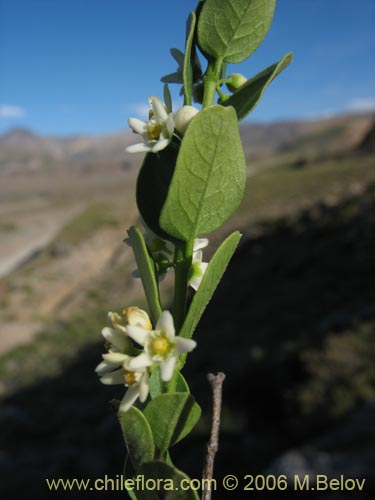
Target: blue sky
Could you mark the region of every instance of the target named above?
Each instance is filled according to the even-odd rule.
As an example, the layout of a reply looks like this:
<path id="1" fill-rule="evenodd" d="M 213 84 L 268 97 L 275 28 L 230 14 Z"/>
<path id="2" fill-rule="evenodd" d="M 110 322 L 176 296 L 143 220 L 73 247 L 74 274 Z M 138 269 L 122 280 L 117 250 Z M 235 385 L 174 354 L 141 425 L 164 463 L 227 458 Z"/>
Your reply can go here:
<path id="1" fill-rule="evenodd" d="M 196 0 L 35 0 L 0 0 L 0 133 L 16 126 L 25 126 L 44 134 L 105 133 L 127 128 L 127 116 L 140 116 L 149 95 L 163 95 L 160 77 L 175 70 L 175 64 L 169 53 L 169 47 L 183 48 L 186 16 L 196 5 Z M 251 121 L 267 121 L 297 118 L 317 118 L 348 111 L 364 111 L 375 108 L 375 66 L 373 62 L 375 43 L 375 2 L 370 0 L 278 0 L 274 22 L 264 42 L 254 55 L 235 69 L 249 77 L 278 60 L 285 52 L 294 51 L 295 61 L 268 89 L 262 101 L 250 117 Z"/>

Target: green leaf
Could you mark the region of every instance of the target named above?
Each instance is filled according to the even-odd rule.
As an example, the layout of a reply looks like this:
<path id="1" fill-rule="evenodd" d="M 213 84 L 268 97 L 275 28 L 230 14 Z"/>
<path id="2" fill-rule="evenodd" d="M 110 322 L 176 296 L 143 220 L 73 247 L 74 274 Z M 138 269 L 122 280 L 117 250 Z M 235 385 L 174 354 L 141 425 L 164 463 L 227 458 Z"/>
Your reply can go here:
<path id="1" fill-rule="evenodd" d="M 133 406 L 125 413 L 118 412 L 118 416 L 122 430 L 123 435 L 130 459 L 135 470 L 139 468 L 141 464 L 147 461 L 153 460 L 155 455 L 155 447 L 151 428 L 147 420 L 141 411 Z"/>
<path id="2" fill-rule="evenodd" d="M 168 84 L 166 83 L 165 82 L 163 89 L 163 91 L 164 101 L 168 111 L 168 113 L 171 113 L 172 111 L 172 99 Z"/>
<path id="3" fill-rule="evenodd" d="M 150 424 L 154 438 L 155 445 L 163 454 L 171 446 L 185 437 L 193 428 L 199 419 L 202 410 L 189 393 L 164 393 L 150 401 L 145 410 L 144 414 Z"/>
<path id="4" fill-rule="evenodd" d="M 182 374 L 177 370 L 174 375 L 170 381 L 166 383 L 161 381 L 159 365 L 152 370 L 149 381 L 150 394 L 152 399 L 156 398 L 158 396 L 164 392 L 176 392 L 189 393 L 190 391 L 189 387 L 185 379 Z"/>
<path id="5" fill-rule="evenodd" d="M 279 62 L 270 66 L 245 83 L 231 96 L 222 104 L 225 106 L 233 106 L 235 109 L 237 114 L 238 120 L 244 119 L 255 107 L 261 98 L 266 88 L 292 61 L 293 57 L 293 53 L 287 53 Z"/>
<path id="6" fill-rule="evenodd" d="M 160 213 L 167 197 L 169 188 L 174 171 L 177 157 L 177 151 L 171 147 L 168 147 L 158 153 L 149 153 L 146 155 L 138 176 L 136 190 L 136 197 L 138 209 L 146 225 L 159 237 L 166 240 L 175 241 L 175 239 L 161 228 L 159 224 Z"/>
<path id="7" fill-rule="evenodd" d="M 128 455 L 125 460 L 124 467 L 124 478 L 127 479 L 132 479 L 135 477 L 136 473 L 134 468 L 130 460 Z M 133 488 L 130 489 L 126 487 L 128 483 L 124 482 L 125 486 L 125 488 L 131 500 L 138 500 L 136 495 Z"/>
<path id="8" fill-rule="evenodd" d="M 182 327 L 179 335 L 186 338 L 191 338 L 202 315 L 221 279 L 235 251 L 241 237 L 240 233 L 236 231 L 229 236 L 220 246 L 217 250 L 209 263 L 200 285 L 192 300 L 190 307 Z"/>
<path id="9" fill-rule="evenodd" d="M 216 105 L 208 107 L 197 114 L 189 125 L 182 142 L 174 174 L 164 206 L 161 213 L 160 222 L 161 227 L 170 235 L 190 242 L 196 237 L 214 230 L 230 217 L 240 204 L 244 191 L 246 179 L 246 165 L 239 132 L 236 114 L 233 108 Z"/>
<path id="10" fill-rule="evenodd" d="M 155 325 L 161 314 L 162 310 L 161 308 L 157 280 L 153 261 L 148 252 L 148 250 L 142 234 L 134 225 L 128 231 L 129 237 L 143 285 L 147 301 L 149 306 L 152 323 Z"/>
<path id="11" fill-rule="evenodd" d="M 198 22 L 198 44 L 202 51 L 209 57 L 231 63 L 237 63 L 243 61 L 253 53 L 261 43 L 268 31 L 272 22 L 276 0 L 205 0 Z"/>
<path id="12" fill-rule="evenodd" d="M 184 105 L 192 105 L 192 87 L 193 81 L 192 58 L 192 48 L 194 37 L 195 28 L 196 22 L 196 16 L 195 12 L 191 12 L 188 19 L 187 24 L 187 32 L 184 57 L 183 70 L 184 96 Z"/>
<path id="13" fill-rule="evenodd" d="M 199 500 L 198 493 L 192 489 L 185 491 L 191 480 L 185 473 L 163 461 L 152 461 L 142 465 L 138 472 L 138 475 L 144 477 L 146 479 L 153 479 L 155 484 L 157 484 L 161 487 L 153 490 L 145 488 L 137 490 L 137 499 L 142 500 Z"/>

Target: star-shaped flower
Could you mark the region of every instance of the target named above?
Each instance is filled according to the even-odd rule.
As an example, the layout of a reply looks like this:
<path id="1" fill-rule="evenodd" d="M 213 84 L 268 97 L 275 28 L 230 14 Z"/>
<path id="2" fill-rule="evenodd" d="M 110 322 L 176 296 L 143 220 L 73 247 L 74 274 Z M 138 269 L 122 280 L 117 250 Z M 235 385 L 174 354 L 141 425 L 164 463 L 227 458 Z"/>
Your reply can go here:
<path id="1" fill-rule="evenodd" d="M 175 335 L 175 330 L 172 314 L 168 311 L 163 311 L 156 325 L 155 330 L 148 330 L 138 326 L 128 326 L 127 329 L 128 334 L 135 342 L 144 347 L 144 352 L 133 358 L 128 362 L 128 367 L 133 370 L 142 370 L 155 364 L 160 364 L 161 380 L 167 382 L 172 378 L 174 370 L 178 357 L 184 353 L 191 352 L 196 346 L 196 341 L 180 337 Z"/>
<path id="2" fill-rule="evenodd" d="M 167 108 L 159 98 L 154 96 L 149 98 L 149 103 L 151 107 L 149 121 L 145 122 L 136 118 L 130 118 L 128 121 L 129 125 L 135 133 L 142 135 L 144 142 L 132 145 L 127 147 L 126 151 L 131 153 L 144 152 L 151 152 L 156 153 L 167 147 L 173 138 L 174 126 L 173 113 L 168 113 Z"/>

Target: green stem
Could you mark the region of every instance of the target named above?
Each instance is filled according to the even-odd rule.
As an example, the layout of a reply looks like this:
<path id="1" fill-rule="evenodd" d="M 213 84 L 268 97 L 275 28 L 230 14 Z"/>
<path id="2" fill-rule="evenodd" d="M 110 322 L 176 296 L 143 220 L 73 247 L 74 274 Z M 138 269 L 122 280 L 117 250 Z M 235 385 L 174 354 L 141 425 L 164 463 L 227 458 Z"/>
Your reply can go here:
<path id="1" fill-rule="evenodd" d="M 209 62 L 205 77 L 204 78 L 204 88 L 203 107 L 211 106 L 214 101 L 216 89 L 216 85 L 219 79 L 221 71 L 223 61 L 221 57 L 212 62 Z"/>
<path id="2" fill-rule="evenodd" d="M 192 262 L 193 242 L 182 242 L 176 245 L 174 260 L 175 270 L 175 280 L 174 297 L 173 314 L 175 327 L 177 332 L 180 330 L 185 319 L 188 283 L 189 274 Z"/>

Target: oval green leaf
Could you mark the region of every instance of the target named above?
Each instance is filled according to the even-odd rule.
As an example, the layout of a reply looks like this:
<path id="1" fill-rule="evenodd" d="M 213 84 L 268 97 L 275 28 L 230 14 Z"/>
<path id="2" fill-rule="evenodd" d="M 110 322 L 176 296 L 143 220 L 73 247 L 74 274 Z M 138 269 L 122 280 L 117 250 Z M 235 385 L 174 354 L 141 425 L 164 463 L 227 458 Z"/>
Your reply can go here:
<path id="1" fill-rule="evenodd" d="M 140 410 L 133 406 L 125 413 L 118 412 L 118 416 L 127 450 L 134 469 L 137 470 L 143 463 L 154 459 L 155 453 L 155 448 L 152 431 L 148 421 Z"/>
<path id="2" fill-rule="evenodd" d="M 201 410 L 199 406 L 191 395 L 187 393 L 164 393 L 151 400 L 144 411 L 144 414 L 150 424 L 154 438 L 155 445 L 161 453 L 164 453 L 169 447 L 183 439 L 192 429 L 200 418 Z"/>
<path id="3" fill-rule="evenodd" d="M 273 18 L 276 0 L 205 0 L 198 22 L 198 44 L 202 51 L 211 58 L 224 60 L 229 63 L 239 63 L 251 55 L 261 43 L 269 30 Z"/>
<path id="4" fill-rule="evenodd" d="M 142 467 L 137 471 L 138 475 L 142 476 L 146 479 L 153 479 L 160 487 L 160 488 L 153 490 L 145 488 L 143 489 L 138 489 L 136 493 L 139 500 L 199 500 L 198 492 L 191 490 L 184 491 L 191 480 L 185 473 L 163 461 L 155 461 L 157 460 L 143 464 Z"/>
<path id="5" fill-rule="evenodd" d="M 182 142 L 173 177 L 165 203 L 161 213 L 160 224 L 164 231 L 176 238 L 191 241 L 196 237 L 214 230 L 220 226 L 230 217 L 240 204 L 244 193 L 246 178 L 246 165 L 239 132 L 237 118 L 234 108 L 215 105 L 204 109 L 196 115 L 188 127 Z"/>
<path id="6" fill-rule="evenodd" d="M 171 147 L 169 147 L 157 153 L 149 153 L 146 155 L 138 176 L 136 190 L 136 199 L 138 208 L 142 218 L 146 225 L 158 236 L 163 239 L 174 241 L 174 239 L 160 227 L 159 222 L 161 211 L 167 197 L 169 188 L 174 171 L 177 157 L 177 151 Z"/>
<path id="7" fill-rule="evenodd" d="M 188 312 L 179 335 L 186 338 L 191 338 L 196 328 L 205 309 L 212 297 L 231 259 L 238 245 L 241 235 L 237 230 L 229 236 L 220 246 L 217 250 L 209 263 L 200 285 L 194 296 Z"/>
<path id="8" fill-rule="evenodd" d="M 244 84 L 230 97 L 223 104 L 223 106 L 232 106 L 235 108 L 237 115 L 239 121 L 245 118 L 255 107 L 261 98 L 266 88 L 292 61 L 293 57 L 293 53 L 287 53 L 279 62 L 270 66 L 249 80 Z"/>

